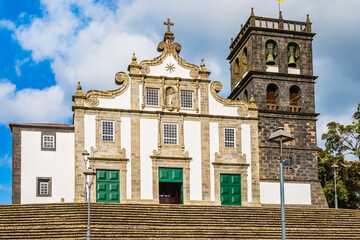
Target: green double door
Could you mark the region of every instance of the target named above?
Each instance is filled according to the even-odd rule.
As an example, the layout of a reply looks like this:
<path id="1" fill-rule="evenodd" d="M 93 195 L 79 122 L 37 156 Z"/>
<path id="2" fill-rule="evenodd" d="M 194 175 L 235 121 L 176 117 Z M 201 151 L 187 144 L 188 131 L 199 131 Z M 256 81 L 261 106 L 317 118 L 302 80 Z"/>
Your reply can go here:
<path id="1" fill-rule="evenodd" d="M 104 202 L 119 203 L 120 201 L 119 177 L 119 171 L 117 170 L 97 170 L 96 179 L 97 177 L 96 185 L 97 183 L 96 193 L 97 197 L 97 202 Z"/>
<path id="2" fill-rule="evenodd" d="M 159 168 L 159 203 L 164 204 L 179 204 L 183 203 L 183 169 L 177 168 Z"/>
<path id="3" fill-rule="evenodd" d="M 220 178 L 221 200 L 221 204 L 224 205 L 241 205 L 241 175 L 231 174 L 220 174 Z"/>

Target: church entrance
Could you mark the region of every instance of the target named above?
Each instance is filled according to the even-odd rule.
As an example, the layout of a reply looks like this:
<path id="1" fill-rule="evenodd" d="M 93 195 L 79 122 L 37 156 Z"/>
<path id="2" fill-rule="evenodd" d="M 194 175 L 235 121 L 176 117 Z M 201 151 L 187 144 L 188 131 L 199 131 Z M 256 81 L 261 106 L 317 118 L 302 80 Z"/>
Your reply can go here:
<path id="1" fill-rule="evenodd" d="M 117 170 L 97 170 L 96 177 L 96 198 L 97 202 L 104 202 L 119 203 L 120 201 L 119 180 L 119 171 Z"/>
<path id="2" fill-rule="evenodd" d="M 182 192 L 183 188 L 183 171 L 182 169 L 174 168 L 159 168 L 159 200 L 160 204 L 182 204 L 183 202 L 183 196 Z"/>
<path id="3" fill-rule="evenodd" d="M 241 175 L 233 174 L 220 174 L 221 203 L 223 205 L 241 205 Z"/>

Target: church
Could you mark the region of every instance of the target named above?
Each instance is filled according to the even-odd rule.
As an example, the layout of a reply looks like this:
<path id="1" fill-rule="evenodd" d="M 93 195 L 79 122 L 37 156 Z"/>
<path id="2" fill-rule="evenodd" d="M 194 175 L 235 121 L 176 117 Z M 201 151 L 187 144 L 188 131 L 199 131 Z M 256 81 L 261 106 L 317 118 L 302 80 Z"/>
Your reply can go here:
<path id="1" fill-rule="evenodd" d="M 223 84 L 217 81 L 212 81 L 204 60 L 198 65 L 189 63 L 180 56 L 181 47 L 170 28 L 173 24 L 169 18 L 164 24 L 168 26 L 163 39 L 156 47 L 160 55 L 151 60 L 138 61 L 134 53 L 126 71 L 116 72 L 114 89 L 104 91 L 92 90 L 84 93 L 79 82 L 73 98 L 73 125 L 41 123 L 9 123 L 13 136 L 13 178 L 12 203 L 37 203 L 84 202 L 88 193 L 83 172 L 87 169 L 94 169 L 96 176 L 90 196 L 92 202 L 167 204 L 265 206 L 280 204 L 279 169 L 279 145 L 268 141 L 270 134 L 280 127 L 291 133 L 296 140 L 285 144 L 284 151 L 286 156 L 285 177 L 285 204 L 309 207 L 328 207 L 317 174 L 316 118 L 314 96 L 315 77 L 313 73 L 312 54 L 312 42 L 314 35 L 309 18 L 304 22 L 284 20 L 280 14 L 279 19 L 257 17 L 252 10 L 251 15 L 238 34 L 231 42 L 228 58 L 231 71 L 231 93 L 227 99 L 219 96 Z"/>

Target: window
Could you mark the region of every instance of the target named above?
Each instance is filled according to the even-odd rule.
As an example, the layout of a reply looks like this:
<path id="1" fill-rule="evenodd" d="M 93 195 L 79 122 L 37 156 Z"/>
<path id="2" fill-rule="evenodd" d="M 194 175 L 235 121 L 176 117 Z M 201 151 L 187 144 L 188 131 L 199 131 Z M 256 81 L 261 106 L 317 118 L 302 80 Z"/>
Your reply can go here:
<path id="1" fill-rule="evenodd" d="M 181 98 L 181 108 L 193 108 L 193 92 L 191 91 L 180 91 L 181 95 L 180 94 Z"/>
<path id="2" fill-rule="evenodd" d="M 37 181 L 36 188 L 36 196 L 39 197 L 51 197 L 52 193 L 52 178 L 50 177 L 37 177 L 36 180 Z"/>
<path id="3" fill-rule="evenodd" d="M 177 124 L 165 123 L 164 122 L 163 129 L 163 138 L 164 144 L 175 145 L 177 144 Z"/>
<path id="4" fill-rule="evenodd" d="M 234 148 L 235 146 L 235 129 L 233 128 L 225 128 L 224 131 L 225 148 L 226 147 Z"/>
<path id="5" fill-rule="evenodd" d="M 270 84 L 269 86 L 268 84 L 267 91 L 267 104 L 275 104 L 277 103 L 276 99 L 277 97 L 277 93 L 278 89 L 276 85 L 274 84 Z"/>
<path id="6" fill-rule="evenodd" d="M 146 105 L 151 106 L 158 106 L 159 104 L 159 89 L 153 88 L 146 88 Z"/>
<path id="7" fill-rule="evenodd" d="M 54 136 L 52 135 L 44 135 L 43 138 L 43 148 L 54 148 Z"/>
<path id="8" fill-rule="evenodd" d="M 109 142 L 113 142 L 114 140 L 114 122 L 112 121 L 102 121 L 102 141 Z"/>
<path id="9" fill-rule="evenodd" d="M 48 195 L 48 182 L 40 182 L 40 190 L 39 194 L 42 195 Z"/>

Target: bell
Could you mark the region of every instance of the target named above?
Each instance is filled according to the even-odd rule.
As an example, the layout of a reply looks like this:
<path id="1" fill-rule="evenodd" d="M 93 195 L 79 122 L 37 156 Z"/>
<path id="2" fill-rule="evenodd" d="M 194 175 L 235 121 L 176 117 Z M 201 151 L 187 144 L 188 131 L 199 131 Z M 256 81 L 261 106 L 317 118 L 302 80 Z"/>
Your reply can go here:
<path id="1" fill-rule="evenodd" d="M 273 56 L 274 55 L 270 53 L 267 55 L 266 64 L 267 65 L 275 65 L 275 61 Z"/>
<path id="2" fill-rule="evenodd" d="M 291 67 L 296 67 L 296 64 L 295 59 L 293 55 L 291 55 L 289 59 L 289 61 L 288 66 Z"/>

